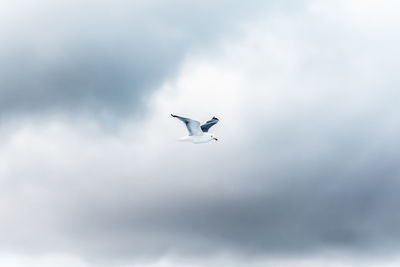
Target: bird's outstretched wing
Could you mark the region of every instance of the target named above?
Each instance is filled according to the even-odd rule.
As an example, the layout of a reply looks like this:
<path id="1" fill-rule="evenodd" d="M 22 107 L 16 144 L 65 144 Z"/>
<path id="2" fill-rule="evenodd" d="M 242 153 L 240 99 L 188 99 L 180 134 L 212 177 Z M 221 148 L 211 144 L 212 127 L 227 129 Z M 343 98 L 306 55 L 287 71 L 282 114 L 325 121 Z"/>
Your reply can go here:
<path id="1" fill-rule="evenodd" d="M 184 122 L 186 126 L 190 136 L 196 136 L 203 135 L 203 132 L 201 128 L 200 127 L 200 122 L 188 118 L 182 117 L 175 115 L 171 114 L 171 116 L 177 118 L 183 122 Z"/>
<path id="2" fill-rule="evenodd" d="M 214 125 L 218 123 L 219 119 L 215 117 L 213 117 L 213 118 L 205 123 L 206 124 L 201 125 L 201 130 L 204 132 L 208 132 L 209 129 Z"/>

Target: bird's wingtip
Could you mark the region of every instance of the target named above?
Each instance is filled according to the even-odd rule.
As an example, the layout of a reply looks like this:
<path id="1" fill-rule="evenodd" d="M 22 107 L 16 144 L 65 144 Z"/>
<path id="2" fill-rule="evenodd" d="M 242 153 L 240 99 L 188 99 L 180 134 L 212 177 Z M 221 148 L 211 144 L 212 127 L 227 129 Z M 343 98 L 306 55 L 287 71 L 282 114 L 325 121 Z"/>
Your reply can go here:
<path id="1" fill-rule="evenodd" d="M 173 117 L 177 117 L 177 116 L 171 113 L 172 118 Z"/>

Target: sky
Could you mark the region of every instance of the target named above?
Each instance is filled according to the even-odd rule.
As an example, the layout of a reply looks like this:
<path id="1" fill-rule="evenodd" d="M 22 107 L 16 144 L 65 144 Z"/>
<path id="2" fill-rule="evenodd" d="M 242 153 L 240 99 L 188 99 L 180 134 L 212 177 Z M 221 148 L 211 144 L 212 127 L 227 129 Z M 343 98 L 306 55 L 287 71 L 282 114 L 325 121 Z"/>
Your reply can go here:
<path id="1" fill-rule="evenodd" d="M 400 66 L 399 3 L 393 0 L 373 1 L 348 0 L 328 1 L 313 0 L 265 1 L 189 1 L 173 0 L 127 1 L 5 0 L 0 6 L 0 267 L 11 267 L 104 267 L 167 267 L 232 266 L 236 267 L 283 266 L 399 266 L 400 216 L 398 209 L 400 198 L 400 148 L 398 140 L 400 133 L 400 82 L 397 71 Z M 221 121 L 210 129 L 219 141 L 200 145 L 176 142 L 187 133 L 184 124 L 170 116 L 171 112 L 204 122 L 215 116 Z"/>

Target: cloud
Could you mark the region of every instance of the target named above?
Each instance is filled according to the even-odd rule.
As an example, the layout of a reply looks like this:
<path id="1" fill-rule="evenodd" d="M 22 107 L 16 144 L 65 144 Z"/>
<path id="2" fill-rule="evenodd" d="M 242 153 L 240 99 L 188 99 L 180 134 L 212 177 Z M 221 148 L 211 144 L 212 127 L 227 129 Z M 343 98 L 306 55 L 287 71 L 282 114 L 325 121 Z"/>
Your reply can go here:
<path id="1" fill-rule="evenodd" d="M 70 113 L 85 112 L 100 118 L 115 115 L 123 116 L 138 110 L 155 90 L 165 81 L 174 76 L 186 54 L 191 51 L 213 46 L 223 37 L 229 36 L 245 18 L 259 14 L 258 10 L 264 9 L 265 5 L 258 1 L 245 4 L 232 1 L 188 3 L 184 1 L 146 1 L 146 3 L 121 1 L 60 1 L 56 4 L 51 1 L 41 0 L 34 4 L 22 0 L 8 2 L 3 5 L 0 23 L 3 39 L 0 49 L 2 60 L 0 67 L 1 71 L 0 103 L 2 116 L 17 114 Z"/>
<path id="2" fill-rule="evenodd" d="M 145 263 L 156 266 L 183 265 L 220 266 L 217 258 L 222 256 L 221 265 L 258 266 L 282 264 L 326 265 L 326 256 L 332 257 L 336 265 L 364 264 L 366 260 L 381 264 L 394 255 L 399 246 L 398 185 L 398 119 L 399 115 L 396 70 L 399 55 L 394 52 L 399 40 L 388 31 L 379 33 L 380 39 L 376 40 L 376 32 L 365 30 L 369 26 L 346 16 L 348 9 L 340 7 L 341 24 L 324 14 L 330 10 L 326 5 L 313 3 L 293 17 L 277 12 L 273 16 L 241 25 L 246 34 L 242 39 L 225 41 L 211 53 L 193 52 L 187 56 L 176 79 L 165 81 L 146 103 L 151 111 L 146 121 L 124 122 L 119 132 L 112 135 L 106 134 L 92 120 L 64 121 L 55 118 L 26 122 L 14 129 L 8 124 L 3 129 L 0 147 L 0 214 L 7 214 L 0 223 L 0 249 L 26 255 L 54 255 L 65 252 L 82 265 L 119 265 Z M 188 146 L 173 141 L 184 133 L 183 125 L 169 117 L 170 110 L 205 121 L 216 114 L 221 122 L 213 128 L 221 142 L 201 146 Z"/>

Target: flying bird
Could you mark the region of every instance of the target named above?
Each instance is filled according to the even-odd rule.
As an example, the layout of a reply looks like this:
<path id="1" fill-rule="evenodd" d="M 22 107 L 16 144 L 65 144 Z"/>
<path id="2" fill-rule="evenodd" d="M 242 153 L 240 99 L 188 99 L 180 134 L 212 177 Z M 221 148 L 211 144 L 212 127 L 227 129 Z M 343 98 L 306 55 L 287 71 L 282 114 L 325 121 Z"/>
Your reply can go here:
<path id="1" fill-rule="evenodd" d="M 218 141 L 218 139 L 213 135 L 215 134 L 208 133 L 208 130 L 214 125 L 218 123 L 219 119 L 215 117 L 205 123 L 206 124 L 200 125 L 200 121 L 192 120 L 192 119 L 179 116 L 171 114 L 171 116 L 176 118 L 182 121 L 186 126 L 188 131 L 188 135 L 177 140 L 182 141 L 184 141 L 194 143 L 194 144 L 207 143 L 213 140 Z"/>

